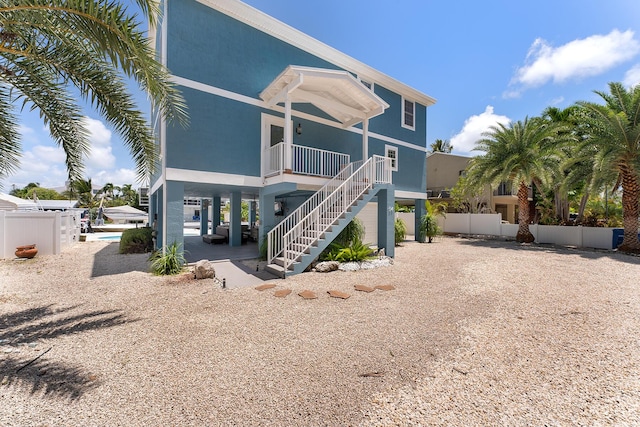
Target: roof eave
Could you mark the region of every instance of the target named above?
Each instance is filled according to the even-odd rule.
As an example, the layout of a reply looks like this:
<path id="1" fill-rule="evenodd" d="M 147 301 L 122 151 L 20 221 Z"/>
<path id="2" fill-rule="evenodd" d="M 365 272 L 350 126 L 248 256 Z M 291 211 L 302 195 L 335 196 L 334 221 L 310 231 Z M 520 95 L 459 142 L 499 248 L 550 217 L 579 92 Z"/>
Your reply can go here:
<path id="1" fill-rule="evenodd" d="M 237 0 L 197 0 L 198 2 L 218 11 L 263 32 L 304 50 L 347 70 L 353 72 L 359 76 L 363 76 L 418 103 L 428 107 L 436 103 L 436 99 L 425 94 L 391 77 L 296 29 L 255 8 Z"/>

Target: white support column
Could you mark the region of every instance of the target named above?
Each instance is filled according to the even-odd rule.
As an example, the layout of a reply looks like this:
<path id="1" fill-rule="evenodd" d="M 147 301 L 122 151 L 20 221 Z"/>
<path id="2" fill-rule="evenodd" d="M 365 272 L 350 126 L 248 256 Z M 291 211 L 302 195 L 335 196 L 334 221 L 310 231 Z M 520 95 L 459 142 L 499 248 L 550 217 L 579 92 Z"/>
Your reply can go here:
<path id="1" fill-rule="evenodd" d="M 362 139 L 363 137 L 362 144 L 363 159 L 365 162 L 368 158 L 368 129 L 369 119 L 365 118 L 362 125 L 363 130 Z"/>
<path id="2" fill-rule="evenodd" d="M 290 95 L 287 91 L 285 94 L 285 114 L 284 137 L 284 165 L 283 169 L 287 172 L 291 173 L 292 169 L 292 144 L 293 140 L 291 122 L 291 100 Z"/>

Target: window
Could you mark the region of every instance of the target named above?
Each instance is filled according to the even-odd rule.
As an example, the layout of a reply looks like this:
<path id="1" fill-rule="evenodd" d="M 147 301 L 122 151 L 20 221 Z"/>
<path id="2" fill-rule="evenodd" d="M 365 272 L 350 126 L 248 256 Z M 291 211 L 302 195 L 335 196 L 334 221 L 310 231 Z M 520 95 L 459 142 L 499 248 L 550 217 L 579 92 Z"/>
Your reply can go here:
<path id="1" fill-rule="evenodd" d="M 407 128 L 413 130 L 415 129 L 415 102 L 402 98 L 402 127 Z"/>
<path id="2" fill-rule="evenodd" d="M 391 167 L 392 171 L 397 171 L 398 169 L 398 148 L 394 146 L 386 145 L 385 146 L 385 155 L 386 157 L 391 159 Z"/>

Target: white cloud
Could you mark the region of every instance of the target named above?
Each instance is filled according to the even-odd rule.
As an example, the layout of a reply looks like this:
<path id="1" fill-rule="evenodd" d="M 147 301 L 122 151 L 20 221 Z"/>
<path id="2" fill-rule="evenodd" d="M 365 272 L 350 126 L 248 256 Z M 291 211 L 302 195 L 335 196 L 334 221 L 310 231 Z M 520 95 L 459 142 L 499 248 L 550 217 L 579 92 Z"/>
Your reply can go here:
<path id="1" fill-rule="evenodd" d="M 116 159 L 112 152 L 111 138 L 112 132 L 100 121 L 85 116 L 84 123 L 89 133 L 90 148 L 90 152 L 86 160 L 87 171 L 86 172 L 87 176 L 91 177 L 93 173 L 102 170 L 115 168 Z"/>
<path id="2" fill-rule="evenodd" d="M 142 185 L 137 180 L 137 175 L 135 170 L 123 168 L 113 170 L 103 170 L 91 176 L 93 184 L 104 185 L 108 183 L 111 183 L 117 186 L 121 186 L 125 184 L 132 184 L 136 188 Z"/>
<path id="3" fill-rule="evenodd" d="M 490 126 L 494 126 L 498 123 L 508 124 L 511 120 L 506 116 L 495 114 L 493 106 L 488 105 L 484 112 L 478 115 L 473 115 L 466 120 L 462 129 L 459 133 L 452 137 L 450 141 L 455 153 L 468 154 L 473 150 L 477 142 L 483 138 L 483 133 L 489 130 Z"/>
<path id="4" fill-rule="evenodd" d="M 636 64 L 636 65 L 626 72 L 624 78 L 623 83 L 625 86 L 630 88 L 640 84 L 640 64 Z"/>
<path id="5" fill-rule="evenodd" d="M 66 155 L 63 149 L 57 146 L 50 146 L 36 145 L 32 150 L 34 156 L 40 159 L 49 163 L 55 163 L 64 164 L 66 159 Z"/>
<path id="6" fill-rule="evenodd" d="M 49 139 L 42 142 L 33 128 L 21 125 L 20 130 L 22 138 L 31 142 L 31 146 L 22 153 L 19 171 L 3 180 L 3 185 L 5 190 L 14 184 L 20 188 L 31 182 L 39 182 L 42 186 L 50 188 L 63 186 L 68 177 L 65 161 L 66 157 L 64 151 Z M 122 168 L 116 169 L 116 158 L 112 150 L 112 133 L 100 120 L 84 117 L 84 124 L 87 128 L 90 147 L 90 153 L 85 159 L 85 169 L 83 175 L 99 185 L 111 182 L 116 185 L 129 184 L 135 184 L 136 175 L 134 170 Z M 51 142 L 51 145 L 44 145 L 43 142 Z M 47 134 L 49 129 L 43 129 Z"/>
<path id="7" fill-rule="evenodd" d="M 18 127 L 18 133 L 20 134 L 20 138 L 22 143 L 33 144 L 37 144 L 40 142 L 38 137 L 34 129 L 30 127 L 20 124 Z"/>
<path id="8" fill-rule="evenodd" d="M 634 32 L 630 30 L 622 32 L 616 29 L 605 35 L 595 35 L 582 39 L 577 39 L 558 47 L 553 47 L 541 38 L 536 39 L 529 50 L 525 62 L 527 64 L 517 70 L 509 86 L 520 86 L 520 89 L 511 89 L 502 95 L 506 98 L 512 98 L 518 96 L 521 91 L 527 88 L 540 86 L 549 82 L 560 83 L 570 80 L 599 75 L 618 65 L 635 57 L 640 51 L 640 42 L 634 38 Z"/>
<path id="9" fill-rule="evenodd" d="M 560 97 L 555 98 L 550 101 L 550 105 L 558 105 L 564 102 L 564 100 L 565 100 L 563 96 L 558 96 Z"/>
<path id="10" fill-rule="evenodd" d="M 65 157 L 63 150 L 57 147 L 42 146 L 38 145 L 27 151 L 23 152 L 20 163 L 20 169 L 14 174 L 8 177 L 4 181 L 4 187 L 14 184 L 19 188 L 26 186 L 29 182 L 38 182 L 41 186 L 49 188 L 62 185 L 67 178 L 66 166 L 64 165 Z"/>

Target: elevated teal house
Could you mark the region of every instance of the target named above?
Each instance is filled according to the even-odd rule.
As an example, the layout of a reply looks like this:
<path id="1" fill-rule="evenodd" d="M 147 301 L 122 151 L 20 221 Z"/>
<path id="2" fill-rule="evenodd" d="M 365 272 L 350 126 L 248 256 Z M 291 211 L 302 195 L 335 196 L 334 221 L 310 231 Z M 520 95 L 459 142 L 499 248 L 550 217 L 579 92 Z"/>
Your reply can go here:
<path id="1" fill-rule="evenodd" d="M 270 268 L 288 274 L 303 271 L 358 212 L 371 203 L 377 208 L 377 246 L 394 256 L 394 204 L 398 199 L 414 201 L 417 209 L 416 219 L 423 213 L 426 195 L 426 108 L 435 103 L 434 99 L 237 0 L 164 0 L 163 15 L 155 30 L 155 44 L 161 61 L 170 69 L 188 104 L 191 124 L 186 129 L 156 120 L 162 163 L 150 183 L 150 216 L 157 218 L 158 246 L 174 242 L 183 243 L 183 198 L 196 197 L 213 205 L 211 218 L 207 218 L 207 209 L 202 210 L 203 234 L 210 219 L 216 225 L 220 223 L 220 204 L 230 201 L 229 246 L 242 245 L 241 200 L 249 201 L 251 224 L 258 215 L 260 241 L 267 239 Z"/>

